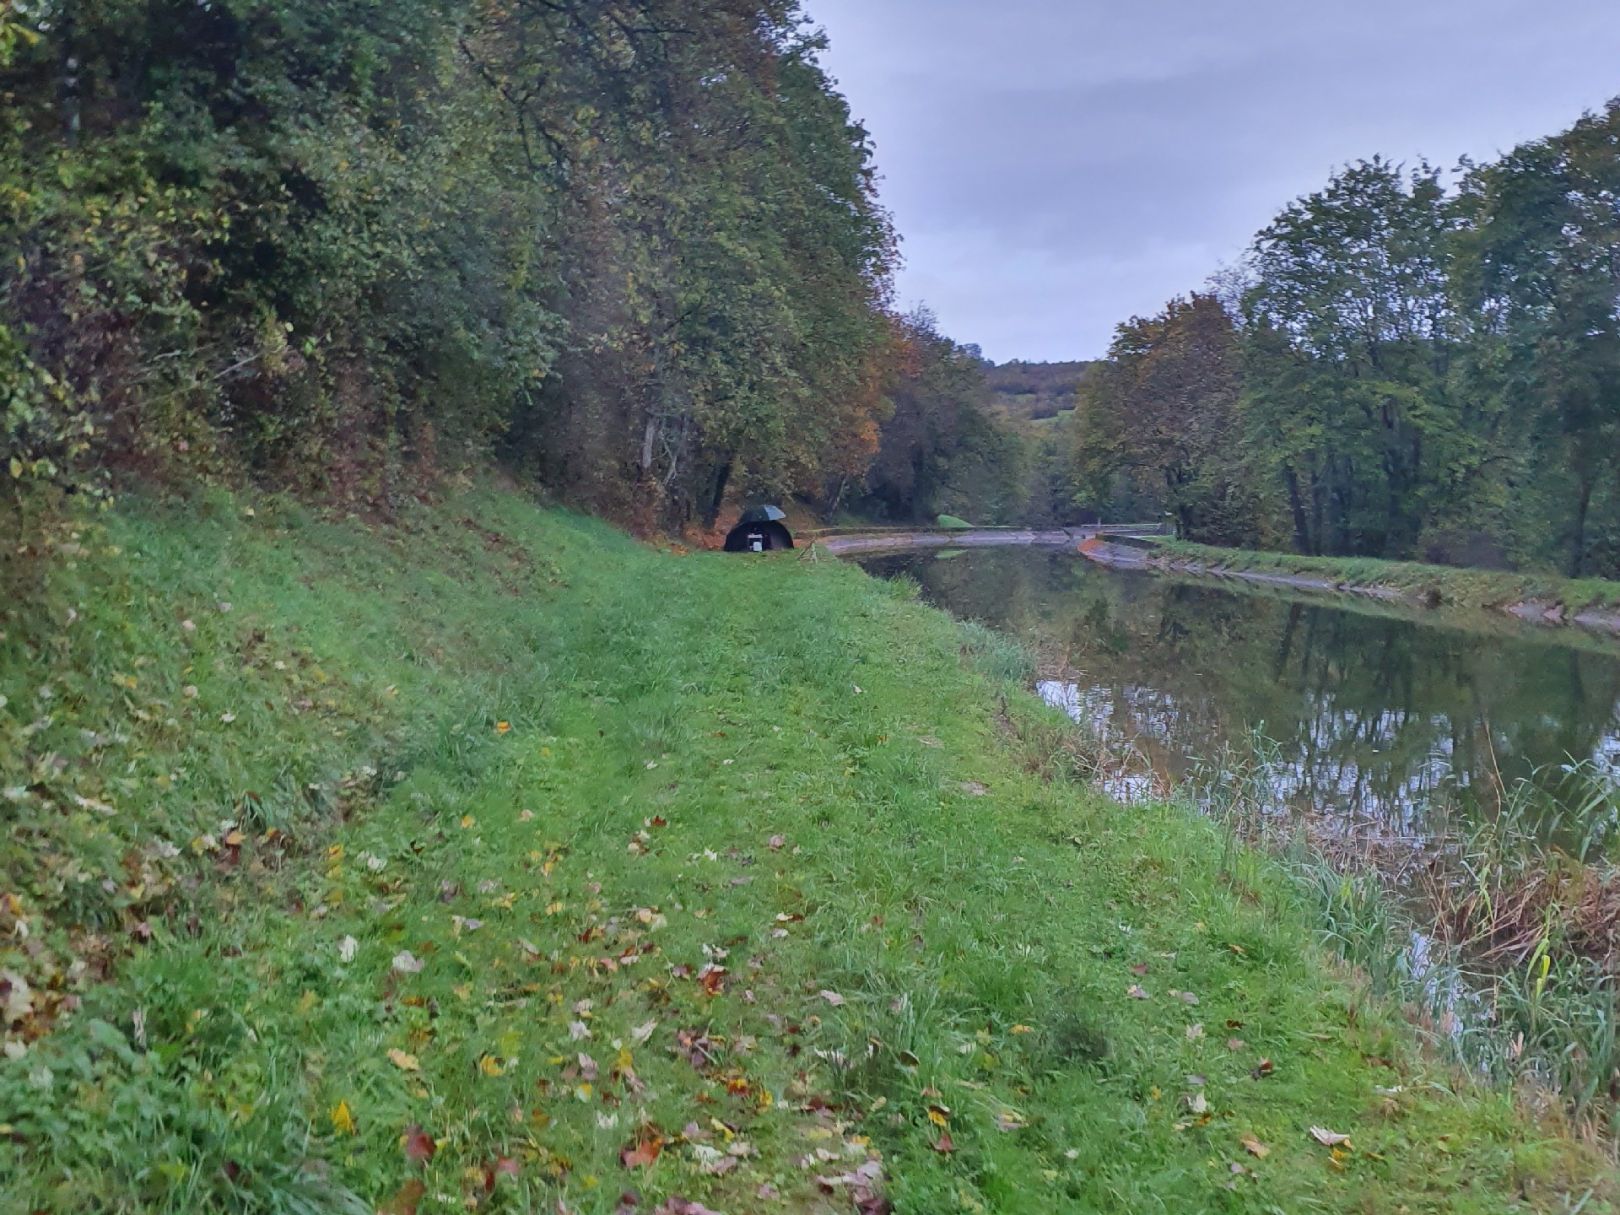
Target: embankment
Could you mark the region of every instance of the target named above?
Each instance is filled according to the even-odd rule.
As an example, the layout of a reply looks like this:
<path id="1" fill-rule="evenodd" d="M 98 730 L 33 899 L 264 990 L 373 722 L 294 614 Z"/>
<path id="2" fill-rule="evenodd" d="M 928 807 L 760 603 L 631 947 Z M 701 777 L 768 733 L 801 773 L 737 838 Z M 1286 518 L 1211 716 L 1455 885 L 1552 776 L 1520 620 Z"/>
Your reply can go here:
<path id="1" fill-rule="evenodd" d="M 1064 720 L 1024 691 L 1018 651 L 838 562 L 657 553 L 593 522 L 485 489 L 376 527 L 324 520 L 285 500 L 134 504 L 61 533 L 34 571 L 38 595 L 0 602 L 0 890 L 0 1210 L 125 1212 L 558 1210 L 578 1213 L 845 1211 L 1599 1211 L 1611 1184 L 1595 1153 L 1423 1054 L 1398 1016 L 1319 954 L 1294 886 L 1184 806 L 1120 806 L 1057 770 Z"/>
<path id="2" fill-rule="evenodd" d="M 1222 548 L 1166 539 L 1146 550 L 1107 542 L 1082 542 L 1079 552 L 1098 563 L 1123 568 L 1149 568 L 1187 576 L 1240 581 L 1304 592 L 1358 597 L 1422 608 L 1454 608 L 1498 612 L 1527 623 L 1551 627 L 1577 627 L 1605 635 L 1620 635 L 1620 582 L 1354 558 L 1324 558 Z"/>

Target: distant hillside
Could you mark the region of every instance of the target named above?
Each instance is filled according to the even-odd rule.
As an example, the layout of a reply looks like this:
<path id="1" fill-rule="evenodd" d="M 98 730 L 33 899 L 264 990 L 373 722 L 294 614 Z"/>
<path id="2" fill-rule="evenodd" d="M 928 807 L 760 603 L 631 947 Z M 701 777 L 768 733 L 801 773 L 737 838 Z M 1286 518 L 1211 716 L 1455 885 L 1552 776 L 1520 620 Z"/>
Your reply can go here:
<path id="1" fill-rule="evenodd" d="M 1002 364 L 984 364 L 985 382 L 993 395 L 995 407 L 1005 415 L 1025 420 L 1047 419 L 1074 408 L 1077 389 L 1093 364 L 1089 361 L 1053 362 L 1028 362 L 1015 360 Z"/>

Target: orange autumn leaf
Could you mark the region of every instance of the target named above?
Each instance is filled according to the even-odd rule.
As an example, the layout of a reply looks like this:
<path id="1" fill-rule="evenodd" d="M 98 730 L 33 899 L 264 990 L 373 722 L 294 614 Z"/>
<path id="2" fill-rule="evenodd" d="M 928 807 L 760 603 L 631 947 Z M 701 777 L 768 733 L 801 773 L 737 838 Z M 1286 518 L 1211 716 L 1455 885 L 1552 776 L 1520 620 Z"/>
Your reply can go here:
<path id="1" fill-rule="evenodd" d="M 634 1143 L 620 1150 L 621 1164 L 626 1168 L 639 1168 L 650 1167 L 660 1156 L 663 1145 L 663 1138 L 655 1133 L 641 1135 Z"/>

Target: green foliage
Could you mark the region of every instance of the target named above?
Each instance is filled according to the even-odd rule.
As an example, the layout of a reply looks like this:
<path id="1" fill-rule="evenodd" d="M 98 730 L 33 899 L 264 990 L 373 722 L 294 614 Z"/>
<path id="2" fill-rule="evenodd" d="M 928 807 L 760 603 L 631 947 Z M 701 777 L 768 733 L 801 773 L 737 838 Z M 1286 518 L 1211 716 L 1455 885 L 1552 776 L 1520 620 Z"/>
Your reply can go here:
<path id="1" fill-rule="evenodd" d="M 1620 184 L 1619 101 L 1556 136 L 1526 144 L 1491 164 L 1470 167 L 1453 193 L 1427 164 L 1408 172 L 1376 157 L 1339 171 L 1323 190 L 1292 203 L 1256 237 L 1246 263 L 1220 298 L 1231 318 L 1236 354 L 1216 373 L 1163 383 L 1141 365 L 1176 361 L 1170 336 L 1150 331 L 1175 319 L 1177 303 L 1160 318 L 1123 324 L 1109 360 L 1090 380 L 1071 478 L 1088 504 L 1139 515 L 1148 505 L 1176 513 L 1189 538 L 1222 543 L 1286 543 L 1301 553 L 1368 556 L 1613 574 L 1620 564 L 1620 329 L 1614 324 L 1614 301 L 1620 294 L 1620 217 L 1612 203 Z M 1246 492 L 1217 510 L 1188 506 L 1186 485 L 1200 486 L 1207 501 L 1223 478 L 1237 478 Z"/>
<path id="2" fill-rule="evenodd" d="M 1134 520 L 1170 513 L 1181 533 L 1233 543 L 1254 537 L 1255 499 L 1244 484 L 1243 467 L 1231 459 L 1240 383 L 1240 340 L 1231 317 L 1213 296 L 1196 294 L 1185 300 L 1174 300 L 1159 317 L 1137 319 L 1120 326 L 1107 360 L 1097 366 L 1081 388 L 1072 429 L 1079 504 Z"/>
<path id="3" fill-rule="evenodd" d="M 938 333 L 933 316 L 922 309 L 899 322 L 901 352 L 898 371 L 887 389 L 892 411 L 882 425 L 879 447 L 860 493 L 851 500 L 855 509 L 893 521 L 929 521 L 942 514 L 970 517 L 991 524 L 1026 522 L 1029 493 L 1027 482 L 1030 447 L 1024 436 L 992 412 L 982 362 L 975 352 Z"/>
<path id="4" fill-rule="evenodd" d="M 477 463 L 495 451 L 576 499 L 655 523 L 712 514 L 729 489 L 818 492 L 830 479 L 861 475 L 875 448 L 893 235 L 872 194 L 869 143 L 823 72 L 795 5 L 653 0 L 564 0 L 499 7 L 468 0 L 405 0 L 384 10 L 360 0 L 313 6 L 288 0 L 110 0 L 69 6 L 43 0 L 0 25 L 0 236 L 8 272 L 0 288 L 0 341 L 7 349 L 2 464 L 76 489 L 112 467 L 182 477 L 247 468 L 280 484 L 382 504 L 396 501 L 414 473 Z"/>

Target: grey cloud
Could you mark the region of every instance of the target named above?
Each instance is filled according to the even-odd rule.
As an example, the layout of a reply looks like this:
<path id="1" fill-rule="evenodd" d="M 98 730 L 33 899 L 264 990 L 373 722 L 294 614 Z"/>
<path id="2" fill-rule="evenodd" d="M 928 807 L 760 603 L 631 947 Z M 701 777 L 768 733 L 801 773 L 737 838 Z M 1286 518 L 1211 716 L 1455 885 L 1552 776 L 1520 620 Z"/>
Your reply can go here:
<path id="1" fill-rule="evenodd" d="M 1376 153 L 1449 165 L 1461 154 L 1485 156 L 1558 128 L 1620 91 L 1620 6 L 1612 0 L 1377 0 L 1308 4 L 1293 0 L 1164 0 L 1057 3 L 1015 0 L 812 0 L 811 12 L 833 41 L 826 61 L 877 145 L 884 197 L 905 236 L 901 299 L 927 301 L 959 340 L 980 342 L 992 357 L 1073 357 L 1100 354 L 1116 322 L 1197 286 L 1292 197 L 1318 187 L 1337 164 Z"/>

